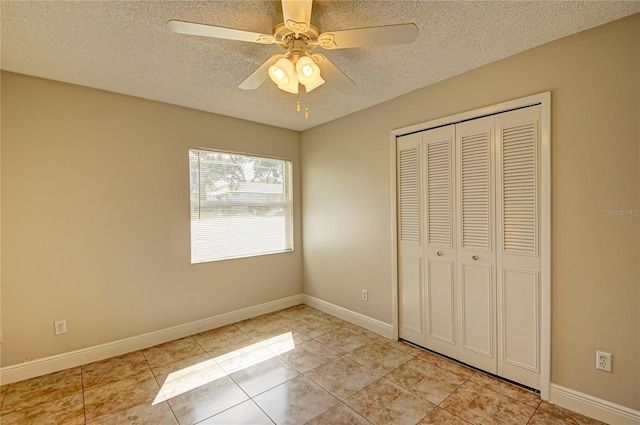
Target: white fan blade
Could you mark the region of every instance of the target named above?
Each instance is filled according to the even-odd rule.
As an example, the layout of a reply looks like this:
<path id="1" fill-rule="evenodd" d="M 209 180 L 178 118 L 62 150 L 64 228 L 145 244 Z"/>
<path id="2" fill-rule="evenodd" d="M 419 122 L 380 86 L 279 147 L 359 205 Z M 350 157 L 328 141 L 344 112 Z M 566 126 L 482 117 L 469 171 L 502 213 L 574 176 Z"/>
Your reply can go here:
<path id="1" fill-rule="evenodd" d="M 313 53 L 311 56 L 317 64 L 321 71 L 321 75 L 330 85 L 334 86 L 340 90 L 347 90 L 354 87 L 355 83 L 321 53 Z"/>
<path id="2" fill-rule="evenodd" d="M 312 0 L 282 0 L 282 6 L 285 26 L 294 32 L 296 37 L 310 28 L 311 13 L 312 7 Z"/>
<path id="3" fill-rule="evenodd" d="M 175 20 L 170 20 L 166 25 L 172 32 L 181 34 L 201 36 L 234 40 L 252 42 L 263 44 L 271 44 L 275 42 L 275 38 L 271 35 L 257 33 L 235 29 Z"/>
<path id="4" fill-rule="evenodd" d="M 258 88 L 268 77 L 268 68 L 276 62 L 280 58 L 286 56 L 283 54 L 277 54 L 272 56 L 265 62 L 239 85 L 239 88 L 245 90 L 252 90 Z"/>
<path id="5" fill-rule="evenodd" d="M 405 24 L 345 30 L 323 33 L 319 35 L 319 45 L 325 49 L 337 49 L 372 46 L 395 44 L 405 44 L 414 42 L 418 35 L 418 28 L 414 23 Z"/>

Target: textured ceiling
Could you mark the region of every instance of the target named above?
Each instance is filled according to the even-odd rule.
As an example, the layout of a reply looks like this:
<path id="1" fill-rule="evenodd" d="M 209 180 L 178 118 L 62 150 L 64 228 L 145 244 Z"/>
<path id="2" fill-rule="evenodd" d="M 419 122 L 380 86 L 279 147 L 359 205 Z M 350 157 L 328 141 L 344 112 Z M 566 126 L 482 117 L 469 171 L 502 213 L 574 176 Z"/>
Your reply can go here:
<path id="1" fill-rule="evenodd" d="M 270 56 L 284 51 L 276 46 L 174 34 L 164 26 L 170 18 L 271 34 L 274 26 L 282 21 L 281 3 L 277 1 L 4 1 L 0 2 L 1 46 L 0 66 L 4 70 L 106 90 L 297 130 L 303 130 L 371 106 L 474 68 L 548 42 L 640 11 L 640 1 L 346 1 L 314 1 L 311 22 L 323 32 L 344 29 L 403 23 L 416 23 L 420 33 L 414 44 L 325 51 L 325 55 L 357 84 L 355 88 L 341 92 L 328 82 L 311 93 L 299 95 L 302 104 L 310 109 L 309 119 L 294 111 L 297 96 L 280 91 L 269 79 L 254 91 L 241 90 L 236 87 Z"/>

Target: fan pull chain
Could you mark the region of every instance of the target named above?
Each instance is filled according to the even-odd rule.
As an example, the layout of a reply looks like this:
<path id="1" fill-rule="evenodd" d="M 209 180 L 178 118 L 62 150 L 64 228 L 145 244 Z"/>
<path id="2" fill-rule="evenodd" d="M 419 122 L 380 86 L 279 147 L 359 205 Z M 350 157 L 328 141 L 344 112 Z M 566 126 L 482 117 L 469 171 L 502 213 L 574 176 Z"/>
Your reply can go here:
<path id="1" fill-rule="evenodd" d="M 297 100 L 296 105 L 296 110 L 297 112 L 301 112 L 301 101 L 299 100 Z M 309 108 L 307 107 L 305 107 L 305 119 L 308 119 L 309 117 Z"/>

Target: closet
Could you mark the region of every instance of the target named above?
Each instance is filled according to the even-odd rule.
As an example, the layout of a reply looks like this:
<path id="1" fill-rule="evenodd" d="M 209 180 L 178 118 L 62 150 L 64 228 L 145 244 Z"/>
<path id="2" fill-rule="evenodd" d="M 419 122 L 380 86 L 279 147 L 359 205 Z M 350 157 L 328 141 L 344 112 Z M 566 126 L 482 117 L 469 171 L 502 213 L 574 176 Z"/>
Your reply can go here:
<path id="1" fill-rule="evenodd" d="M 540 104 L 398 136 L 396 141 L 398 244 L 398 333 L 401 338 L 480 369 L 536 389 L 540 389 L 541 256 L 540 251 Z"/>

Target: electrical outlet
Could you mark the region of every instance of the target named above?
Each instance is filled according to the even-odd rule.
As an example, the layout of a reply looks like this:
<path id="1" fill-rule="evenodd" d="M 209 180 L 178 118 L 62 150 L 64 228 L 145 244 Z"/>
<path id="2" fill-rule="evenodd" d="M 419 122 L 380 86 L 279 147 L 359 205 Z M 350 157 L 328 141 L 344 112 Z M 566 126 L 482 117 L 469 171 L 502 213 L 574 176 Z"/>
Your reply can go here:
<path id="1" fill-rule="evenodd" d="M 3 331 L 2 327 L 0 327 L 0 344 L 4 342 Z"/>
<path id="2" fill-rule="evenodd" d="M 362 291 L 362 300 L 364 301 L 368 301 L 368 290 L 364 289 Z"/>
<path id="3" fill-rule="evenodd" d="M 55 335 L 59 335 L 63 334 L 67 332 L 66 320 L 59 320 L 54 322 Z"/>
<path id="4" fill-rule="evenodd" d="M 599 351 L 596 351 L 596 369 L 602 370 L 606 372 L 612 372 L 612 355 L 613 354 Z"/>

